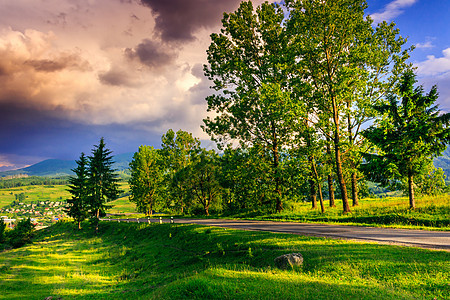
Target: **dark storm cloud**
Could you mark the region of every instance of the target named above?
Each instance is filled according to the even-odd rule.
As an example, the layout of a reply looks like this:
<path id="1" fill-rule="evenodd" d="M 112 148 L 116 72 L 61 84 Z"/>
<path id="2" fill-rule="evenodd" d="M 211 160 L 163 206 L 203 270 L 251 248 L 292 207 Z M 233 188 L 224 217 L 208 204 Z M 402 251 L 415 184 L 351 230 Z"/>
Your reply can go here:
<path id="1" fill-rule="evenodd" d="M 143 4 L 151 8 L 155 16 L 156 26 L 156 30 L 160 33 L 163 40 L 168 42 L 177 41 L 183 42 L 193 40 L 195 31 L 201 28 L 208 28 L 220 24 L 224 12 L 234 11 L 242 0 L 152 0 L 142 0 Z"/>
<path id="2" fill-rule="evenodd" d="M 125 49 L 125 54 L 128 58 L 133 59 L 138 59 L 142 63 L 152 68 L 156 68 L 168 65 L 176 58 L 176 55 L 166 50 L 158 43 L 154 41 L 148 39 L 144 39 L 141 43 L 134 48 L 133 49 L 129 48 Z"/>
<path id="3" fill-rule="evenodd" d="M 136 151 L 141 144 L 160 145 L 160 135 L 151 135 L 146 131 L 135 129 L 128 125 L 113 124 L 109 125 L 87 125 L 68 121 L 60 111 L 41 111 L 25 108 L 12 104 L 0 103 L 0 145 L 0 157 L 7 158 L 11 164 L 19 166 L 26 164 L 32 164 L 47 158 L 54 158 L 71 160 L 79 157 L 80 152 L 90 153 L 92 146 L 98 144 L 99 138 L 104 137 L 108 148 L 116 154 Z M 145 140 L 141 137 L 145 136 Z"/>
<path id="4" fill-rule="evenodd" d="M 28 60 L 24 62 L 24 64 L 33 68 L 37 71 L 44 72 L 53 72 L 60 71 L 66 69 L 75 69 L 83 71 L 89 71 L 90 69 L 89 62 L 85 61 L 76 55 L 62 55 L 58 58 L 53 60 L 49 59 Z"/>
<path id="5" fill-rule="evenodd" d="M 124 71 L 120 70 L 112 69 L 107 72 L 99 74 L 99 80 L 104 84 L 115 86 L 121 86 L 130 87 L 135 86 L 135 84 L 129 74 L 128 74 Z"/>

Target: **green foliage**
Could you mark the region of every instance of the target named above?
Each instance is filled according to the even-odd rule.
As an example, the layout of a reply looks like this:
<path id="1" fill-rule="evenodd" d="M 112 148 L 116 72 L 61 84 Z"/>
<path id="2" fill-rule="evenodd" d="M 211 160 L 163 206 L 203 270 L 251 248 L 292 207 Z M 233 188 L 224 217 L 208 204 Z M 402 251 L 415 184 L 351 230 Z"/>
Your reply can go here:
<path id="1" fill-rule="evenodd" d="M 190 200 L 187 196 L 188 190 L 186 174 L 187 169 L 192 162 L 192 155 L 200 150 L 200 141 L 192 136 L 192 134 L 188 132 L 180 130 L 175 133 L 171 128 L 162 137 L 161 154 L 163 165 L 165 171 L 164 180 L 166 200 L 166 205 L 172 209 L 183 213 L 186 207 L 187 207 L 191 204 L 187 202 Z"/>
<path id="2" fill-rule="evenodd" d="M 110 150 L 105 147 L 104 139 L 101 137 L 99 144 L 94 146 L 92 152 L 92 156 L 88 156 L 88 169 L 87 167 L 89 196 L 87 205 L 91 215 L 91 219 L 97 224 L 99 216 L 106 214 L 104 213 L 109 206 L 105 203 L 116 199 L 118 195 L 118 180 L 117 175 L 112 167 L 113 163 L 113 157 Z"/>
<path id="3" fill-rule="evenodd" d="M 129 181 L 130 189 L 130 201 L 135 203 L 138 211 L 146 214 L 147 215 L 151 215 L 153 210 L 161 199 L 163 184 L 162 180 L 163 178 L 163 171 L 161 159 L 161 156 L 158 150 L 148 146 L 140 146 L 139 151 L 134 154 L 132 162 L 130 163 L 131 177 Z"/>
<path id="4" fill-rule="evenodd" d="M 4 222 L 3 218 L 0 218 L 0 244 L 4 242 L 5 240 L 6 223 Z"/>
<path id="5" fill-rule="evenodd" d="M 423 95 L 423 90 L 421 86 L 414 88 L 416 82 L 414 72 L 408 71 L 403 74 L 401 82 L 397 86 L 396 90 L 388 96 L 387 103 L 374 108 L 383 115 L 377 120 L 375 125 L 367 129 L 364 134 L 377 148 L 377 153 L 366 155 L 367 163 L 361 166 L 371 180 L 381 183 L 386 186 L 401 182 L 402 179 L 408 181 L 408 188 L 411 208 L 415 208 L 414 199 L 414 177 L 424 175 L 429 169 L 433 157 L 440 155 L 446 149 L 446 145 L 450 140 L 450 113 L 441 114 L 438 106 L 434 104 L 438 97 L 437 90 L 434 86 L 427 95 Z"/>
<path id="6" fill-rule="evenodd" d="M 5 235 L 3 248 L 4 247 L 8 248 L 8 246 L 13 248 L 17 248 L 32 242 L 32 239 L 34 235 L 34 224 L 32 223 L 30 218 L 26 218 L 17 222 L 13 230 L 7 231 Z"/>
<path id="7" fill-rule="evenodd" d="M 89 186 L 89 179 L 87 171 L 88 165 L 88 159 L 83 152 L 81 154 L 79 160 L 76 160 L 77 168 L 71 170 L 75 173 L 75 177 L 70 177 L 69 180 L 70 185 L 68 186 L 68 190 L 72 196 L 72 198 L 67 200 L 68 206 L 65 210 L 68 216 L 72 217 L 78 225 L 80 230 L 81 222 L 88 217 L 88 206 L 90 193 Z"/>
<path id="8" fill-rule="evenodd" d="M 26 199 L 26 197 L 25 193 L 18 193 L 20 194 L 15 194 L 15 197 L 17 201 L 22 202 Z"/>
<path id="9" fill-rule="evenodd" d="M 254 210 L 273 211 L 271 203 L 271 194 L 273 190 L 269 174 L 270 170 L 270 160 L 265 151 L 260 147 L 242 147 L 234 149 L 230 147 L 226 148 L 224 153 L 220 160 L 221 166 L 221 171 L 219 177 L 220 184 L 224 189 L 223 198 L 225 209 L 230 213 L 246 210 Z"/>
<path id="10" fill-rule="evenodd" d="M 203 207 L 204 212 L 207 216 L 210 214 L 209 210 L 212 205 L 218 204 L 220 197 L 221 188 L 217 179 L 220 166 L 218 154 L 213 150 L 208 151 L 202 148 L 198 153 L 194 153 L 192 157 L 192 164 L 188 166 L 184 175 L 188 185 L 189 196 L 193 202 L 199 203 Z"/>
<path id="11" fill-rule="evenodd" d="M 56 178 L 52 178 L 35 176 L 28 176 L 30 177 L 19 178 L 15 178 L 7 179 L 1 178 L 0 181 L 0 189 L 4 189 L 9 188 L 26 186 L 33 185 L 64 185 L 68 184 L 67 177 Z"/>
<path id="12" fill-rule="evenodd" d="M 334 152 L 334 165 L 343 202 L 344 213 L 350 211 L 347 195 L 345 166 L 353 173 L 361 159 L 360 152 L 364 145 L 364 140 L 360 135 L 362 124 L 374 116 L 373 104 L 377 102 L 398 78 L 399 71 L 405 68 L 409 50 L 401 51 L 406 40 L 399 36 L 394 24 L 380 23 L 375 29 L 370 18 L 365 18 L 366 0 L 336 0 L 334 1 L 286 1 L 290 14 L 287 24 L 287 30 L 292 37 L 291 49 L 296 57 L 295 71 L 291 76 L 295 82 L 309 83 L 309 87 L 303 87 L 298 91 L 294 88 L 295 95 L 299 98 L 306 111 L 307 127 L 313 127 L 320 138 L 332 141 Z M 356 196 L 355 178 L 358 174 L 351 174 L 353 195 Z"/>
<path id="13" fill-rule="evenodd" d="M 440 195 L 447 194 L 450 190 L 445 181 L 446 177 L 443 170 L 440 168 L 436 168 L 430 163 L 428 167 L 428 171 L 427 171 L 420 175 L 415 178 L 415 183 L 417 187 L 417 193 L 420 195 L 426 195 L 435 196 Z M 407 184 L 403 182 L 403 186 L 407 186 Z"/>
<path id="14" fill-rule="evenodd" d="M 273 178 L 270 174 L 272 166 L 271 152 L 260 146 L 256 145 L 252 147 L 240 147 L 235 149 L 228 147 L 221 158 L 221 167 L 219 177 L 220 184 L 224 188 L 223 195 L 224 206 L 227 214 L 233 214 L 239 212 L 250 211 L 273 212 L 277 210 L 272 200 L 277 195 L 274 195 L 276 184 Z M 283 151 L 280 155 L 280 161 L 277 170 L 280 177 L 282 195 L 284 203 L 300 201 L 304 198 L 304 188 L 306 176 L 305 163 L 303 159 Z"/>
<path id="15" fill-rule="evenodd" d="M 294 63 L 294 58 L 289 52 L 288 47 L 290 38 L 286 31 L 284 11 L 280 6 L 267 3 L 263 3 L 255 9 L 250 1 L 241 3 L 238 9 L 233 13 L 225 13 L 222 22 L 223 28 L 220 34 L 211 34 L 212 43 L 207 51 L 208 57 L 208 65 L 204 66 L 205 74 L 213 83 L 213 89 L 217 92 L 207 98 L 208 110 L 216 113 L 214 118 L 208 118 L 204 120 L 206 132 L 215 140 L 221 143 L 227 143 L 231 140 L 236 139 L 248 145 L 255 145 L 267 148 L 271 153 L 270 176 L 274 182 L 274 192 L 267 196 L 275 203 L 277 212 L 282 210 L 282 199 L 281 176 L 278 170 L 280 162 L 279 157 L 280 152 L 292 142 L 294 137 L 298 133 L 297 126 L 300 112 L 291 95 L 288 83 L 290 76 L 289 71 Z"/>

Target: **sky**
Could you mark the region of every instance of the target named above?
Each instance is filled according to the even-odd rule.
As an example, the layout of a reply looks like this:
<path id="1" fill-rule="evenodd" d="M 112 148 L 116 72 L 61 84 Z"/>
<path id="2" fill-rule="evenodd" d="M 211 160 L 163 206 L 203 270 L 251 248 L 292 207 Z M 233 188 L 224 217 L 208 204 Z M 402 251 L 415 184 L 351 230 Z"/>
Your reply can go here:
<path id="1" fill-rule="evenodd" d="M 49 158 L 72 160 L 77 159 L 81 152 L 89 153 L 103 136 L 107 146 L 115 154 L 137 151 L 139 145 L 161 146 L 161 137 L 168 129 L 189 131 L 202 140 L 205 147 L 213 145 L 200 127 L 207 113 L 205 97 L 211 94 L 210 84 L 203 74 L 202 65 L 206 63 L 206 50 L 210 43 L 209 34 L 220 31 L 223 12 L 234 12 L 240 4 L 238 0 L 0 0 L 0 171 L 21 168 Z M 403 37 L 408 37 L 408 45 L 416 45 L 410 60 L 416 66 L 419 84 L 423 84 L 426 91 L 436 84 L 440 94 L 439 103 L 442 111 L 450 111 L 450 0 L 368 0 L 367 13 L 377 22 L 394 20 Z M 258 5 L 263 0 L 256 0 L 253 4 Z"/>

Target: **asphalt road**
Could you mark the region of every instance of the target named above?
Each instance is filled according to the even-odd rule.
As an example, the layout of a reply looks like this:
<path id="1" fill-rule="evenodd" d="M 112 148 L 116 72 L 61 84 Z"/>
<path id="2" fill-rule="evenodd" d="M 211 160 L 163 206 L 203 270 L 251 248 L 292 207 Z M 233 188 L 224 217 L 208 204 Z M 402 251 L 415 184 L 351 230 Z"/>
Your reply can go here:
<path id="1" fill-rule="evenodd" d="M 275 232 L 334 238 L 377 242 L 385 244 L 393 244 L 441 250 L 450 251 L 450 232 L 440 231 L 412 230 L 353 226 L 285 222 L 256 221 L 242 220 L 210 219 L 173 219 L 173 222 L 179 224 L 196 224 L 210 226 L 214 226 L 246 230 Z M 148 222 L 148 219 L 110 219 L 113 221 Z M 167 223 L 172 221 L 169 219 L 164 219 L 154 218 L 149 221 L 155 223 L 161 222 Z"/>

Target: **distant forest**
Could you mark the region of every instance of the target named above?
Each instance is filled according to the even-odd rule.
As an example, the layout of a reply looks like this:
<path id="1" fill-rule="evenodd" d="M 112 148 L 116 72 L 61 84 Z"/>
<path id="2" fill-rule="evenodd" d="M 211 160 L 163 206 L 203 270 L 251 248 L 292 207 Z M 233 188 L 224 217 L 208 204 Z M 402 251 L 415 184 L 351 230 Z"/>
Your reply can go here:
<path id="1" fill-rule="evenodd" d="M 64 185 L 68 184 L 68 180 L 69 176 L 65 176 L 54 178 L 43 177 L 35 176 L 30 176 L 28 177 L 15 178 L 5 179 L 1 178 L 0 183 L 0 189 L 18 187 L 22 186 L 37 185 Z"/>

